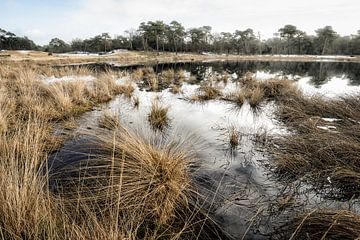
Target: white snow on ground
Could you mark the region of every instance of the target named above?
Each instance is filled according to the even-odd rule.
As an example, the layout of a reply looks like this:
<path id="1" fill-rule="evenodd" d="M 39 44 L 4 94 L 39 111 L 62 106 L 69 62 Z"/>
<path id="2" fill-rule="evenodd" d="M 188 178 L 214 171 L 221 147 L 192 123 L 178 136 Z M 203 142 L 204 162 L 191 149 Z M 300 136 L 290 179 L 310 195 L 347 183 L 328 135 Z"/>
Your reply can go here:
<path id="1" fill-rule="evenodd" d="M 99 56 L 99 54 L 95 53 L 79 52 L 77 53 L 64 53 L 58 54 L 58 56 L 71 57 L 77 57 L 92 56 Z"/>
<path id="2" fill-rule="evenodd" d="M 41 79 L 42 81 L 49 84 L 57 82 L 64 82 L 75 81 L 79 81 L 90 82 L 96 79 L 95 77 L 90 75 L 86 76 L 76 76 L 75 75 L 71 76 L 57 77 L 53 76 L 49 77 L 45 77 Z"/>
<path id="3" fill-rule="evenodd" d="M 16 52 L 23 54 L 27 54 L 32 51 L 29 50 L 19 50 Z"/>
<path id="4" fill-rule="evenodd" d="M 94 53 L 79 51 L 74 52 L 62 53 L 58 54 L 59 56 L 74 57 L 92 56 L 99 56 L 114 55 L 125 52 L 128 52 L 128 50 L 124 49 L 119 49 L 108 52 L 100 53 Z"/>

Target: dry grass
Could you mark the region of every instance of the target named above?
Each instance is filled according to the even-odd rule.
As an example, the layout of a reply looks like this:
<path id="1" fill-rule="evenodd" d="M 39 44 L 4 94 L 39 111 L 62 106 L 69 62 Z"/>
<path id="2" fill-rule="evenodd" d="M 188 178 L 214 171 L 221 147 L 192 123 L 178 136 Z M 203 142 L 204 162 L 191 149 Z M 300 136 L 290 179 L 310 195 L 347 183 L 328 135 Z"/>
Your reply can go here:
<path id="1" fill-rule="evenodd" d="M 120 123 L 119 114 L 115 113 L 106 112 L 99 118 L 98 123 L 99 127 L 102 128 L 109 129 L 107 130 L 112 130 L 120 127 Z"/>
<path id="2" fill-rule="evenodd" d="M 184 70 L 177 70 L 175 73 L 175 82 L 179 82 L 179 83 L 184 81 L 186 77 L 185 72 Z"/>
<path id="3" fill-rule="evenodd" d="M 166 127 L 170 124 L 170 120 L 168 116 L 169 107 L 162 106 L 158 101 L 154 101 L 152 104 L 149 115 L 148 116 L 148 120 L 150 124 L 153 129 L 162 131 Z"/>
<path id="4" fill-rule="evenodd" d="M 246 97 L 245 93 L 241 90 L 240 90 L 236 92 L 231 94 L 225 98 L 227 99 L 225 100 L 229 100 L 233 102 L 237 105 L 238 108 L 241 108 L 245 102 L 246 101 Z"/>
<path id="5" fill-rule="evenodd" d="M 181 93 L 181 86 L 180 86 L 173 84 L 171 85 L 170 86 L 170 91 L 171 93 L 176 94 Z"/>
<path id="6" fill-rule="evenodd" d="M 296 180 L 301 179 L 311 184 L 316 190 L 327 194 L 332 197 L 350 199 L 350 198 L 360 196 L 359 188 L 360 184 L 360 160 L 358 152 L 360 151 L 360 127 L 359 123 L 360 119 L 359 108 L 360 100 L 359 96 L 352 96 L 339 99 L 328 100 L 319 96 L 303 97 L 290 98 L 279 105 L 278 110 L 279 119 L 285 123 L 293 133 L 273 139 L 270 150 L 274 159 L 273 171 L 282 179 L 288 179 Z M 334 118 L 338 120 L 327 122 L 325 118 Z"/>
<path id="7" fill-rule="evenodd" d="M 229 145 L 231 149 L 236 149 L 240 143 L 241 137 L 238 131 L 235 126 L 230 126 L 228 129 Z"/>
<path id="8" fill-rule="evenodd" d="M 198 93 L 190 98 L 193 101 L 206 101 L 218 98 L 222 96 L 222 93 L 220 89 L 216 86 L 214 86 L 210 84 L 207 84 L 202 86 L 198 89 Z"/>
<path id="9" fill-rule="evenodd" d="M 207 218 L 198 208 L 193 196 L 199 197 L 192 183 L 189 172 L 190 166 L 195 160 L 195 154 L 190 148 L 190 139 L 183 139 L 175 142 L 173 138 L 154 137 L 121 127 L 112 132 L 98 130 L 89 134 L 87 143 L 81 147 L 93 152 L 90 158 L 85 153 L 76 164 L 64 166 L 59 174 L 52 174 L 51 182 L 57 182 L 58 193 L 67 200 L 67 208 L 73 213 L 79 211 L 86 215 L 79 218 L 79 222 L 84 221 L 89 222 L 86 218 L 91 211 L 103 223 L 114 224 L 118 227 L 116 232 L 123 233 L 123 236 L 133 239 L 192 239 L 197 237 L 211 239 L 207 237 L 217 231 L 214 225 L 212 230 L 208 228 L 208 224 L 204 222 Z M 94 154 L 93 149 L 98 149 Z"/>
<path id="10" fill-rule="evenodd" d="M 261 88 L 257 87 L 250 92 L 249 93 L 248 102 L 252 109 L 259 109 L 261 105 L 261 104 L 264 100 L 265 95 Z"/>
<path id="11" fill-rule="evenodd" d="M 119 93 L 124 95 L 125 97 L 130 98 L 132 97 L 133 93 L 135 90 L 134 86 L 131 85 L 133 84 L 128 83 L 124 83 L 126 84 L 120 85 L 118 86 L 118 90 L 117 90 Z"/>
<path id="12" fill-rule="evenodd" d="M 254 78 L 253 74 L 247 73 L 240 81 L 241 85 L 239 89 L 230 94 L 223 99 L 235 103 L 238 108 L 241 108 L 246 99 L 253 110 L 259 110 L 262 104 L 266 101 L 275 101 L 278 103 L 280 103 L 294 99 L 298 99 L 302 97 L 302 94 L 294 82 L 286 79 L 273 79 L 261 81 Z"/>
<path id="13" fill-rule="evenodd" d="M 131 73 L 131 78 L 136 81 L 139 82 L 144 82 L 147 88 L 152 91 L 158 91 L 159 89 L 159 79 L 155 72 L 154 73 L 154 69 L 150 67 L 145 67 L 147 68 L 139 68 L 135 70 Z"/>
<path id="14" fill-rule="evenodd" d="M 170 69 L 168 70 L 162 71 L 161 76 L 162 82 L 164 82 L 168 84 L 171 84 L 175 79 L 175 73 L 174 69 Z"/>
<path id="15" fill-rule="evenodd" d="M 304 215 L 296 218 L 290 223 L 288 223 L 280 229 L 281 233 L 278 235 L 278 239 L 291 239 L 293 240 L 298 239 L 345 239 L 343 240 L 358 239 L 360 236 L 360 216 L 353 213 L 349 211 L 343 210 L 315 210 Z"/>
<path id="16" fill-rule="evenodd" d="M 150 137 L 142 138 L 116 124 L 112 117 L 105 116 L 107 122 L 106 127 L 117 125 L 115 131 L 100 130 L 89 135 L 86 144 L 75 151 L 80 151 L 87 146 L 91 148 L 91 154 L 83 156 L 83 161 L 75 161 L 73 165 L 66 165 L 60 172 L 54 171 L 48 172 L 47 158 L 50 153 L 59 148 L 62 139 L 53 135 L 54 124 L 65 119 L 64 128 L 68 124 L 73 128 L 73 117 L 83 109 L 88 109 L 98 103 L 111 99 L 114 95 L 119 93 L 121 88 L 115 83 L 112 73 L 103 73 L 98 80 L 85 84 L 79 81 L 47 84 L 39 80 L 38 71 L 28 68 L 11 70 L 0 66 L 2 74 L 10 77 L 0 79 L 0 192 L 0 235 L 2 239 L 192 239 L 198 236 L 211 240 L 210 233 L 216 232 L 216 225 L 208 226 L 208 216 L 202 213 L 195 201 L 198 196 L 192 187 L 189 175 L 189 167 L 194 158 L 194 152 L 182 146 L 189 141 L 176 142 L 168 139 L 160 141 L 151 141 Z M 155 117 L 164 117 L 164 107 L 153 107 L 161 113 Z M 83 166 L 84 161 L 89 165 Z"/>

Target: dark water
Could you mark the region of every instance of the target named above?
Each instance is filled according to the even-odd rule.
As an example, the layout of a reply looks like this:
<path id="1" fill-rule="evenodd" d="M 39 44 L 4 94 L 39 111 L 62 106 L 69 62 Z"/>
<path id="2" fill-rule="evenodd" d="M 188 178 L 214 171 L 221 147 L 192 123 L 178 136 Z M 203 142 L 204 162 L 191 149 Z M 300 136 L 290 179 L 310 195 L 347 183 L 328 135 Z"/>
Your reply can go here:
<path id="1" fill-rule="evenodd" d="M 169 63 L 165 63 L 150 65 L 118 66 L 110 63 L 92 64 L 86 65 L 90 67 L 101 71 L 110 68 L 114 70 L 132 70 L 137 68 L 146 66 L 153 67 L 156 72 L 159 73 L 167 69 L 184 70 L 197 77 L 197 79 L 202 80 L 206 78 L 210 68 L 212 72 L 222 73 L 224 71 L 230 74 L 236 73 L 240 77 L 244 76 L 247 72 L 253 72 L 262 71 L 273 74 L 293 75 L 297 75 L 301 77 L 310 77 L 312 85 L 319 86 L 325 83 L 333 77 L 343 77 L 349 79 L 349 83 L 352 85 L 360 85 L 360 63 L 348 62 L 293 62 L 279 61 L 275 62 L 263 61 L 215 61 L 211 62 L 189 62 Z"/>
<path id="2" fill-rule="evenodd" d="M 157 72 L 172 68 L 179 69 L 183 69 L 190 72 L 195 75 L 200 79 L 205 79 L 207 71 L 211 66 L 212 71 L 220 73 L 225 71 L 231 74 L 234 73 L 241 77 L 248 72 L 252 72 L 263 71 L 269 73 L 281 73 L 285 75 L 298 75 L 304 77 L 311 77 L 311 80 L 314 85 L 320 85 L 324 83 L 332 77 L 336 76 L 339 77 L 343 76 L 346 78 L 350 79 L 350 83 L 354 85 L 360 85 L 360 63 L 350 63 L 342 62 L 338 63 L 328 62 L 269 62 L 247 61 L 240 62 L 219 62 L 197 63 L 187 63 L 165 64 L 161 64 L 154 66 Z"/>

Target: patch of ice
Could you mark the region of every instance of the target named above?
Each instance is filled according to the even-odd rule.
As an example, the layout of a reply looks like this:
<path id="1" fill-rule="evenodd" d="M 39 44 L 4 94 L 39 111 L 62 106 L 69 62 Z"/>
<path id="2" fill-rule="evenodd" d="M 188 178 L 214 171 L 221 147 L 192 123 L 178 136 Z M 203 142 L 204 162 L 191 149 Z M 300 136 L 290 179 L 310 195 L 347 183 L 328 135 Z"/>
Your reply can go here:
<path id="1" fill-rule="evenodd" d="M 73 57 L 77 57 L 92 56 L 99 56 L 99 54 L 98 53 L 94 53 L 84 52 L 79 51 L 77 52 L 62 53 L 58 54 L 58 56 Z"/>
<path id="2" fill-rule="evenodd" d="M 27 54 L 31 51 L 29 50 L 19 50 L 16 52 L 23 54 Z"/>

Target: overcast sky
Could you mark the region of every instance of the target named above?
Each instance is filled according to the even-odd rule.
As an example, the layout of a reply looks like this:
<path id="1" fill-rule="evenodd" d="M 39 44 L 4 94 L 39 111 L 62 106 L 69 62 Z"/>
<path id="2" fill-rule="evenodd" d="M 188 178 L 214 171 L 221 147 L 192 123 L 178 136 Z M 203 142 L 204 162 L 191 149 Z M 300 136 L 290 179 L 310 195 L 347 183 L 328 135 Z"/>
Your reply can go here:
<path id="1" fill-rule="evenodd" d="M 292 24 L 309 34 L 314 34 L 314 29 L 330 25 L 341 35 L 348 35 L 356 33 L 360 28 L 360 0 L 45 0 L 0 0 L 0 27 L 21 36 L 27 36 L 39 44 L 47 44 L 51 38 L 56 37 L 69 41 L 77 37 L 82 38 L 90 37 L 103 32 L 108 32 L 112 35 L 121 34 L 127 29 L 139 27 L 139 22 L 153 20 L 162 20 L 168 23 L 174 20 L 181 22 L 186 28 L 210 25 L 215 32 L 228 31 L 232 32 L 236 29 L 252 28 L 264 38 L 272 37 L 274 32 L 286 24 Z"/>

